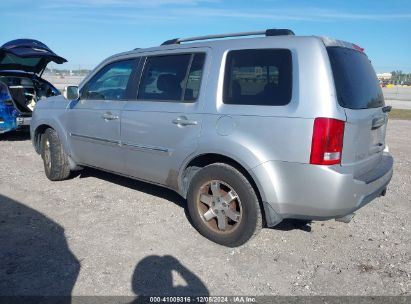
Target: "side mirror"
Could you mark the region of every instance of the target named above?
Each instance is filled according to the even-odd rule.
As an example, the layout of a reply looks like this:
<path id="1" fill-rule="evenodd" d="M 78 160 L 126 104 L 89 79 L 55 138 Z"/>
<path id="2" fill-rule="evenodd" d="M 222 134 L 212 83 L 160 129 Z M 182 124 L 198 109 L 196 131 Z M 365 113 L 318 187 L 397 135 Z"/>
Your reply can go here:
<path id="1" fill-rule="evenodd" d="M 79 90 L 78 86 L 66 86 L 63 91 L 63 94 L 64 98 L 71 101 L 72 100 L 76 100 L 80 98 Z"/>

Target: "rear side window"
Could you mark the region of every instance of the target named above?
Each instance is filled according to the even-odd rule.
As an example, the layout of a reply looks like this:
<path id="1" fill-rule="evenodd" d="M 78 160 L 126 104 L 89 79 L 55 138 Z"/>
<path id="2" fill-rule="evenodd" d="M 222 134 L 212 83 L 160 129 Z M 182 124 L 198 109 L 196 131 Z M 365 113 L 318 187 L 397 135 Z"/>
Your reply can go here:
<path id="1" fill-rule="evenodd" d="M 384 106 L 384 100 L 382 91 L 375 72 L 368 58 L 364 53 L 351 49 L 339 47 L 329 47 L 327 50 L 330 60 L 339 104 L 343 107 L 353 109 L 363 109 L 380 107 Z"/>
<path id="2" fill-rule="evenodd" d="M 226 70 L 225 74 L 223 102 L 226 104 L 251 105 L 278 106 L 286 105 L 291 101 L 292 89 L 292 58 L 290 50 L 280 49 L 251 49 L 247 50 L 230 51 L 227 56 Z"/>
<path id="3" fill-rule="evenodd" d="M 148 57 L 145 64 L 138 95 L 138 99 L 157 101 L 191 102 L 196 100 L 199 93 L 205 56 L 202 52 L 197 54 L 184 54 Z"/>

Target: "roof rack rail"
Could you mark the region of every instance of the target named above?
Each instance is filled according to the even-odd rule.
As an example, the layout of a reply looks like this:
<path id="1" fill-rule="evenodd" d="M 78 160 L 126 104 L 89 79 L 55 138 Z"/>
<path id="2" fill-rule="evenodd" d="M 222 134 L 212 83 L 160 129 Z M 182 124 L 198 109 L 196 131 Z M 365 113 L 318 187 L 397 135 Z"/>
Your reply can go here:
<path id="1" fill-rule="evenodd" d="M 247 32 L 230 33 L 211 35 L 193 37 L 185 38 L 177 38 L 166 41 L 160 45 L 166 45 L 179 44 L 182 42 L 187 42 L 204 40 L 215 39 L 226 38 L 231 37 L 252 36 L 259 35 L 272 36 L 291 35 L 295 35 L 293 31 L 289 29 L 268 29 L 266 30 Z"/>

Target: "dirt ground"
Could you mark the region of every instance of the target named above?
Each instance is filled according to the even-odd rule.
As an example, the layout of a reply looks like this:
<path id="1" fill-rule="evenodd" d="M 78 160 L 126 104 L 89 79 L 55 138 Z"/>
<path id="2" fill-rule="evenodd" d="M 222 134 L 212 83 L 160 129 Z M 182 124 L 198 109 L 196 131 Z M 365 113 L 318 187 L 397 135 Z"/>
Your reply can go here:
<path id="1" fill-rule="evenodd" d="M 411 121 L 391 120 L 389 124 L 387 142 L 395 158 L 395 172 L 386 196 L 377 199 L 358 211 L 352 222 L 348 224 L 333 221 L 315 222 L 308 225 L 297 221 L 285 221 L 275 228 L 265 229 L 255 238 L 240 248 L 232 249 L 217 245 L 200 236 L 189 222 L 183 200 L 169 190 L 94 170 L 86 170 L 73 179 L 62 182 L 51 182 L 45 177 L 41 158 L 35 153 L 27 135 L 14 133 L 0 136 L 0 295 L 159 295 L 407 295 L 411 295 L 411 186 Z"/>

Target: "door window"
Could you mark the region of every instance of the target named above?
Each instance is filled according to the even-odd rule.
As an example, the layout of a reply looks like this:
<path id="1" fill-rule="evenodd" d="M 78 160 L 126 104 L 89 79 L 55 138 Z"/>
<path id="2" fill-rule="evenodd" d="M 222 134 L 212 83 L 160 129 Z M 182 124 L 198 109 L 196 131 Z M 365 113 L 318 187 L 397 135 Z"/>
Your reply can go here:
<path id="1" fill-rule="evenodd" d="M 127 99 L 127 89 L 134 65 L 134 60 L 116 62 L 106 66 L 91 79 L 82 93 L 82 99 L 95 100 L 123 100 Z"/>
<path id="2" fill-rule="evenodd" d="M 183 54 L 162 56 L 148 57 L 144 69 L 138 95 L 138 99 L 157 101 L 191 102 L 196 100 L 199 94 L 205 54 L 200 53 L 196 54 Z"/>

